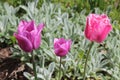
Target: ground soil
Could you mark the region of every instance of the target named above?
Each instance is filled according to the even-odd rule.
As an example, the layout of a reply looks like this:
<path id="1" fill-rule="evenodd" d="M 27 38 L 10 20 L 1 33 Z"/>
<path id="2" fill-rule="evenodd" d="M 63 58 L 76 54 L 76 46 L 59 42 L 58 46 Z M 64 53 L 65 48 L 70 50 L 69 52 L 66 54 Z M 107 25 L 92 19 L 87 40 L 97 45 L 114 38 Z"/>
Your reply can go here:
<path id="1" fill-rule="evenodd" d="M 29 80 L 27 79 L 23 76 L 23 72 L 30 72 L 33 71 L 19 60 L 21 59 L 17 59 L 9 56 L 13 55 L 12 54 L 12 52 L 11 52 L 9 47 L 5 48 L 0 48 L 0 80 Z"/>

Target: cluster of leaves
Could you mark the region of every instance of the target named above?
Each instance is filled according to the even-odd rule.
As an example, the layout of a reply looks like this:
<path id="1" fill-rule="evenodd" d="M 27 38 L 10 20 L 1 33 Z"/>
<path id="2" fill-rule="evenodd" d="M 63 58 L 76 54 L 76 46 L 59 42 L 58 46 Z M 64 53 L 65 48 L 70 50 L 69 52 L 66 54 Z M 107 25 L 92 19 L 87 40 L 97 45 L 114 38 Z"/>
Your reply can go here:
<path id="1" fill-rule="evenodd" d="M 81 12 L 83 9 L 86 10 L 86 14 L 90 14 L 88 13 L 93 12 L 94 13 L 96 8 L 98 8 L 103 11 L 106 12 L 104 11 L 108 11 L 108 17 L 109 15 L 112 19 L 113 20 L 117 20 L 120 25 L 120 19 L 119 15 L 120 9 L 120 1 L 118 0 L 108 0 L 110 1 L 104 0 L 58 0 L 60 1 L 56 0 L 51 0 L 51 2 L 55 2 L 63 4 L 62 5 L 63 10 L 67 10 L 65 9 L 68 8 L 72 9 L 76 12 Z"/>
<path id="2" fill-rule="evenodd" d="M 40 8 L 37 8 L 37 0 L 33 2 L 28 2 L 27 5 L 19 5 L 19 6 L 14 8 L 14 7 L 9 5 L 5 2 L 1 7 L 0 5 L 0 10 L 2 11 L 0 15 L 0 31 L 2 36 L 7 34 L 9 39 L 13 34 L 13 32 L 15 32 L 18 24 L 21 19 L 28 20 L 34 20 L 37 24 L 41 22 L 45 22 L 45 27 L 42 33 L 42 43 L 40 47 L 35 53 L 36 54 L 37 72 L 38 78 L 45 80 L 56 80 L 58 79 L 59 65 L 59 57 L 55 56 L 53 48 L 53 41 L 55 37 L 59 38 L 63 37 L 67 39 L 71 39 L 72 41 L 72 46 L 70 51 L 68 55 L 62 59 L 62 66 L 61 64 L 62 69 L 62 73 L 61 77 L 64 79 L 78 80 L 82 79 L 86 54 L 85 53 L 86 49 L 87 51 L 89 46 L 89 41 L 86 40 L 84 36 L 84 29 L 86 21 L 86 10 L 82 9 L 79 13 L 75 13 L 72 9 L 66 9 L 65 13 L 61 10 L 62 8 L 63 7 L 59 4 L 53 4 L 48 1 L 47 2 L 45 1 Z M 99 79 L 106 80 L 112 79 L 115 80 L 119 80 L 120 76 L 120 57 L 119 59 L 120 53 L 119 55 L 120 49 L 120 45 L 119 41 L 120 37 L 120 31 L 115 28 L 119 25 L 113 21 L 113 26 L 115 27 L 104 43 L 100 44 L 94 44 L 94 45 L 91 51 L 90 56 L 88 63 L 87 76 L 89 78 Z M 24 52 L 20 51 L 18 45 L 14 45 L 13 51 L 15 56 L 16 55 L 21 55 L 21 60 L 24 61 L 29 58 L 32 57 L 28 54 L 24 54 Z M 32 80 L 35 78 L 30 73 L 26 72 L 24 72 L 24 76 L 30 80 Z M 19 10 L 20 9 L 21 9 L 25 11 L 25 12 L 22 16 L 18 17 L 16 15 Z M 102 11 L 98 9 L 95 9 L 94 13 L 102 13 Z M 32 68 L 32 64 L 28 62 L 26 64 L 31 68 Z M 107 9 L 105 13 L 109 12 L 108 11 Z M 14 41 L 14 39 L 11 40 Z M 23 55 L 20 54 L 23 53 Z M 78 0 L 81 1 L 83 0 Z"/>
<path id="3" fill-rule="evenodd" d="M 18 8 L 14 8 L 13 6 L 9 6 L 9 4 L 7 3 L 3 3 L 5 4 L 0 3 L 0 47 L 6 47 L 11 45 L 15 43 L 15 38 L 13 37 L 13 33 L 15 30 L 15 26 L 17 26 L 18 20 L 18 19 L 15 14 L 16 14 L 16 13 L 18 10 Z"/>

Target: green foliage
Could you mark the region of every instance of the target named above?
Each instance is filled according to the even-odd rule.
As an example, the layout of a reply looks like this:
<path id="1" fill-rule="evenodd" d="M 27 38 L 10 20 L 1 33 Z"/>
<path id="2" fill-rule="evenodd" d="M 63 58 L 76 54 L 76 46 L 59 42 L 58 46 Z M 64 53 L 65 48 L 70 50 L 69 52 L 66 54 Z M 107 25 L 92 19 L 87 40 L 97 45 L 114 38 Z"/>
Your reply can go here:
<path id="1" fill-rule="evenodd" d="M 2 7 L 1 5 L 0 11 L 1 9 L 0 20 L 0 45 L 1 43 L 0 47 L 4 47 L 13 45 L 15 42 L 15 38 L 13 37 L 13 33 L 15 30 L 15 26 L 17 26 L 18 18 L 17 16 L 16 18 L 16 14 L 15 16 L 16 12 L 20 9 L 18 7 L 14 8 L 14 7 L 9 5 L 8 3 L 4 3 Z"/>
<path id="2" fill-rule="evenodd" d="M 1 0 L 2 3 L 6 2 L 15 7 L 17 7 L 19 5 L 23 4 L 23 5 L 27 4 L 28 1 L 33 1 L 31 0 Z"/>
<path id="3" fill-rule="evenodd" d="M 25 20 L 35 20 L 36 23 L 44 22 L 45 24 L 45 28 L 43 29 L 42 36 L 42 43 L 39 49 L 37 50 L 36 51 L 35 56 L 36 54 L 37 71 L 38 77 L 39 79 L 48 80 L 48 79 L 53 80 L 57 80 L 58 78 L 59 64 L 59 57 L 57 57 L 54 53 L 53 46 L 53 42 L 54 38 L 58 38 L 63 37 L 67 39 L 71 39 L 72 41 L 72 46 L 70 51 L 68 55 L 62 59 L 62 66 L 61 64 L 62 69 L 62 73 L 61 77 L 67 80 L 78 80 L 82 79 L 85 60 L 86 55 L 85 53 L 87 49 L 88 51 L 89 43 L 90 43 L 84 36 L 84 30 L 86 22 L 86 14 L 92 12 L 90 2 L 85 0 L 76 0 L 76 3 L 71 3 L 75 0 L 68 1 L 70 0 L 61 0 L 61 2 L 66 2 L 63 4 L 69 3 L 70 1 L 70 9 L 68 8 L 63 7 L 63 5 L 57 3 L 57 1 L 58 0 L 54 0 L 52 1 L 56 1 L 56 5 L 46 0 L 44 2 L 41 7 L 38 8 L 39 3 L 37 6 L 38 1 L 37 0 L 33 2 L 29 2 L 25 5 L 20 5 L 17 7 L 10 6 L 8 3 L 4 3 L 4 4 L 0 6 L 0 33 L 0 42 L 4 42 L 7 40 L 6 37 L 12 41 L 6 41 L 9 42 L 15 43 L 15 39 L 13 37 L 13 33 L 16 32 L 17 27 L 20 20 L 24 19 Z M 104 9 L 101 5 L 101 3 L 96 2 L 93 0 L 91 1 L 95 4 L 92 6 L 97 7 L 97 5 L 99 5 L 101 9 L 97 8 L 94 9 L 94 13 L 100 14 L 103 13 L 109 14 L 109 16 L 113 16 L 111 17 L 113 24 L 113 30 L 104 43 L 100 44 L 95 44 L 92 49 L 90 55 L 89 62 L 88 60 L 87 76 L 88 78 L 92 77 L 96 79 L 107 80 L 119 80 L 120 76 L 120 57 L 119 59 L 120 53 L 119 55 L 120 49 L 120 44 L 119 40 L 120 38 L 119 24 L 120 23 L 113 19 L 119 18 L 114 16 L 110 14 L 114 14 L 110 11 L 111 7 L 107 8 L 104 13 L 102 9 L 101 11 L 102 7 Z M 27 64 L 30 68 L 32 68 L 32 64 L 28 62 L 31 57 L 29 54 L 24 54 L 17 45 L 14 45 L 13 49 L 14 57 L 18 56 L 22 58 L 20 59 Z M 34 76 L 27 72 L 24 72 L 24 76 L 30 80 L 34 80 Z M 81 5 L 80 11 L 77 12 L 73 10 L 75 6 L 75 4 Z M 22 15 L 18 17 L 16 15 L 19 10 L 20 8 L 26 12 Z M 83 2 L 87 3 L 84 5 L 81 3 Z M 76 10 L 80 8 L 77 6 Z M 73 9 L 71 6 L 74 6 Z M 86 6 L 86 9 L 83 8 Z M 7 37 L 5 36 L 3 35 L 7 35 Z M 96 0 L 99 1 L 101 0 Z"/>

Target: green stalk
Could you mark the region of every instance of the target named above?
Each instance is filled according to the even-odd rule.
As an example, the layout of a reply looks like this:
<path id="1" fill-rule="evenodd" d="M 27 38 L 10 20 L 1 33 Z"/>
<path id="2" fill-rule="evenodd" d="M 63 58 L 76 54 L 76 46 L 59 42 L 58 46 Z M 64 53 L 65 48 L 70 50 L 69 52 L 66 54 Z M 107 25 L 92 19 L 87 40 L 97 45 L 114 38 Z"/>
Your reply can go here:
<path id="1" fill-rule="evenodd" d="M 35 60 L 35 56 L 33 52 L 31 53 L 32 57 L 33 70 L 35 78 L 35 80 L 39 80 L 37 78 L 36 67 Z"/>
<path id="2" fill-rule="evenodd" d="M 59 72 L 59 80 L 61 80 L 61 75 L 60 77 L 61 73 L 61 64 L 62 58 L 60 56 L 60 61 Z"/>
<path id="3" fill-rule="evenodd" d="M 89 48 L 89 49 L 86 54 L 87 54 L 85 64 L 84 69 L 83 80 L 85 80 L 86 74 L 86 68 L 89 56 L 93 43 L 92 41 Z"/>

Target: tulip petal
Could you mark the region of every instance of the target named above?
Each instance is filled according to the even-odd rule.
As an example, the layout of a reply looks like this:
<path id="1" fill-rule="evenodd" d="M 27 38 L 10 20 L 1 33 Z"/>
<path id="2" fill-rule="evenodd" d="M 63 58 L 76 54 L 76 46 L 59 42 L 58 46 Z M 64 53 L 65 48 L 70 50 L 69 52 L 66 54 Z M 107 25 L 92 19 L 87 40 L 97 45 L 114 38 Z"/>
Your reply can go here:
<path id="1" fill-rule="evenodd" d="M 33 48 L 35 49 L 39 48 L 39 47 L 41 43 L 41 32 L 44 27 L 44 24 L 43 23 L 39 24 L 36 31 L 35 30 L 35 35 L 32 36 L 36 36 L 34 38 Z"/>
<path id="2" fill-rule="evenodd" d="M 36 22 L 33 21 L 29 22 L 26 26 L 26 31 L 31 32 L 33 30 L 35 30 L 36 26 L 35 28 L 35 23 Z"/>
<path id="3" fill-rule="evenodd" d="M 54 41 L 54 45 L 57 41 L 58 42 L 59 39 L 55 38 Z"/>
<path id="4" fill-rule="evenodd" d="M 66 46 L 69 52 L 71 46 L 72 42 L 73 41 L 69 40 L 66 42 Z"/>
<path id="5" fill-rule="evenodd" d="M 17 30 L 19 34 L 23 34 L 22 33 L 24 29 L 28 23 L 27 21 L 21 20 L 18 26 L 18 30 Z"/>
<path id="6" fill-rule="evenodd" d="M 26 31 L 23 32 L 23 36 L 26 37 L 30 42 L 31 40 L 32 45 L 33 44 L 35 36 L 34 30 L 30 32 Z"/>
<path id="7" fill-rule="evenodd" d="M 100 34 L 102 36 L 98 37 L 97 41 L 98 43 L 102 43 L 106 38 L 108 35 L 108 34 L 112 29 L 111 25 L 109 25 L 105 27 L 103 32 Z"/>
<path id="8" fill-rule="evenodd" d="M 67 42 L 68 41 L 63 38 L 60 38 L 59 40 L 59 44 L 61 44 L 62 46 L 62 44 Z"/>
<path id="9" fill-rule="evenodd" d="M 33 48 L 35 49 L 39 48 L 39 47 L 41 43 L 41 34 L 37 34 L 39 35 L 36 35 L 34 39 Z"/>
<path id="10" fill-rule="evenodd" d="M 44 23 L 40 23 L 37 27 L 38 33 L 40 33 L 43 29 L 45 25 Z"/>
<path id="11" fill-rule="evenodd" d="M 65 44 L 66 42 L 64 38 L 60 38 L 60 39 L 55 38 L 54 41 L 54 48 L 56 48 L 62 46 L 60 45 L 65 46 L 64 42 Z"/>
<path id="12" fill-rule="evenodd" d="M 55 48 L 59 47 L 58 43 L 59 39 L 55 38 L 54 41 L 54 48 Z"/>
<path id="13" fill-rule="evenodd" d="M 55 53 L 56 55 L 61 57 L 65 56 L 68 52 L 67 50 L 61 47 L 55 49 Z"/>
<path id="14" fill-rule="evenodd" d="M 32 43 L 25 37 L 21 35 L 14 33 L 14 35 L 16 38 L 21 49 L 22 49 L 27 52 L 31 52 L 33 50 Z"/>

